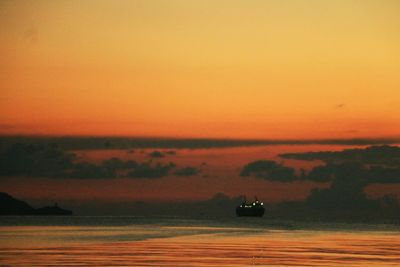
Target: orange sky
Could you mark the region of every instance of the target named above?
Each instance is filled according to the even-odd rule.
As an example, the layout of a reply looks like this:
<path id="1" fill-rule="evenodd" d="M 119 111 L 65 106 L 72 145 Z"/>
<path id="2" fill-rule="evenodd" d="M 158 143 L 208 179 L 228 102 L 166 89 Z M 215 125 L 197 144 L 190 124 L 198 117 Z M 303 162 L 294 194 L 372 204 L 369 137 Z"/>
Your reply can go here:
<path id="1" fill-rule="evenodd" d="M 332 138 L 400 136 L 400 111 L 398 104 L 400 97 L 400 2 L 395 0 L 365 1 L 348 0 L 338 1 L 231 1 L 158 1 L 152 0 L 132 1 L 1 1 L 0 9 L 0 134 L 48 134 L 137 135 L 202 137 L 271 138 Z"/>

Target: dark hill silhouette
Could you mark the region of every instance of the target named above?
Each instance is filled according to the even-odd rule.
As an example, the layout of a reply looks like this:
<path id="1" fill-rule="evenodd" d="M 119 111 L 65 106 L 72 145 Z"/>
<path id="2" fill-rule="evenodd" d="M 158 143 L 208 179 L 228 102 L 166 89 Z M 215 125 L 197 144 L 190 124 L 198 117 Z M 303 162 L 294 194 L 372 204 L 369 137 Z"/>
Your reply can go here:
<path id="1" fill-rule="evenodd" d="M 0 191 L 0 215 L 72 215 L 72 211 L 60 208 L 57 204 L 53 206 L 48 206 L 36 209 L 31 206 L 25 202 L 17 199 L 6 193 Z"/>
<path id="2" fill-rule="evenodd" d="M 57 204 L 53 206 L 47 206 L 40 208 L 36 209 L 36 215 L 72 215 L 72 211 L 60 208 Z"/>
<path id="3" fill-rule="evenodd" d="M 8 194 L 6 193 L 0 192 L 0 214 L 3 215 L 30 215 L 35 214 L 35 209 L 25 202 L 14 198 Z"/>

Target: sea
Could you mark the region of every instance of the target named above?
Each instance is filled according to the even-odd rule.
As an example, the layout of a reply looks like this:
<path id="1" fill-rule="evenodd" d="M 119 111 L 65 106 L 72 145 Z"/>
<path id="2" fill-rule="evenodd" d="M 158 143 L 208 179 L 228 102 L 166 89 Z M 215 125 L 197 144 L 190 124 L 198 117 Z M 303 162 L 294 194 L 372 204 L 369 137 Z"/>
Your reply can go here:
<path id="1" fill-rule="evenodd" d="M 111 216 L 0 216 L 0 266 L 172 266 L 218 267 L 231 266 L 368 266 L 400 266 L 400 224 L 395 224 L 306 222 L 270 220 L 266 218 L 216 218 L 148 217 Z"/>

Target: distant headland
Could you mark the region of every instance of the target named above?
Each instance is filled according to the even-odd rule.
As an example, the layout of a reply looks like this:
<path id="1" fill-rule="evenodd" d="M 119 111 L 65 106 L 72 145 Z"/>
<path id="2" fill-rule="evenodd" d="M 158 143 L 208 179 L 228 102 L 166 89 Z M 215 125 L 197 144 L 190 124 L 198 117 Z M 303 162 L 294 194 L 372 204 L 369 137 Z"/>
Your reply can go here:
<path id="1" fill-rule="evenodd" d="M 16 199 L 10 195 L 4 192 L 0 192 L 0 216 L 3 215 L 72 215 L 72 211 L 61 208 L 56 204 L 53 206 L 47 206 L 40 208 L 34 208 L 27 203 L 23 201 Z"/>

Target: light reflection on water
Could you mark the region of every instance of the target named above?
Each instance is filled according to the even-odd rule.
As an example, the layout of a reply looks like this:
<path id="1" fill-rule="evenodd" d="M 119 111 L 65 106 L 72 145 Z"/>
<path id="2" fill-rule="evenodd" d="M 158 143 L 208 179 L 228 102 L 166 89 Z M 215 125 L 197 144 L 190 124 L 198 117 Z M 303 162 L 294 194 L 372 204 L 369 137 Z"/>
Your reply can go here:
<path id="1" fill-rule="evenodd" d="M 298 230 L 257 228 L 227 225 L 214 226 L 200 222 L 199 225 L 186 226 L 183 224 L 170 226 L 166 223 L 144 224 L 116 226 L 0 226 L 0 265 L 23 266 L 147 266 L 287 266 L 400 266 L 400 233 L 396 231 L 385 231 L 369 230 L 357 231 L 341 229 L 327 230 L 312 230 L 308 229 Z"/>

